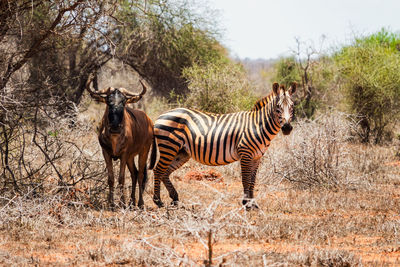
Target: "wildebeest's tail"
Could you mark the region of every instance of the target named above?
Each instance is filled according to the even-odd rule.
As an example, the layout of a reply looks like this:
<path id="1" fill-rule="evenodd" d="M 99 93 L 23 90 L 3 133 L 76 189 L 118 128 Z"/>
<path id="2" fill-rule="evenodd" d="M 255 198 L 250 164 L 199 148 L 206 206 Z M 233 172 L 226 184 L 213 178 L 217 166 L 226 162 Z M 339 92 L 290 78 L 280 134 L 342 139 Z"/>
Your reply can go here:
<path id="1" fill-rule="evenodd" d="M 151 155 L 151 159 L 149 169 L 152 170 L 155 166 L 157 155 L 157 148 L 156 139 L 153 135 L 153 141 Z"/>

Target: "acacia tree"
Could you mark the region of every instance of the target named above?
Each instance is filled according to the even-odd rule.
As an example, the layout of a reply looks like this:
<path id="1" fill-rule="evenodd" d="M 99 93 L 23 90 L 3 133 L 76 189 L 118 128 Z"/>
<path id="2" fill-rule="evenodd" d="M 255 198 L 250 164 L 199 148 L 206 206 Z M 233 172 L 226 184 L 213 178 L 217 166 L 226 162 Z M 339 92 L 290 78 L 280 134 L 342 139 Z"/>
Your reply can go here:
<path id="1" fill-rule="evenodd" d="M 300 39 L 296 38 L 297 47 L 292 52 L 293 56 L 281 59 L 275 66 L 277 71 L 276 75 L 273 77 L 274 81 L 278 81 L 288 86 L 291 82 L 296 81 L 299 85 L 300 90 L 296 95 L 296 114 L 301 117 L 313 118 L 317 108 L 321 107 L 324 101 L 323 100 L 328 89 L 332 89 L 334 77 L 333 61 L 327 56 L 322 53 L 323 38 L 322 40 L 320 48 L 316 50 L 315 46 L 309 43 L 302 42 Z"/>
<path id="2" fill-rule="evenodd" d="M 4 188 L 12 187 L 14 191 L 20 191 L 20 185 L 26 183 L 25 178 L 32 177 L 44 166 L 52 163 L 53 156 L 49 156 L 49 151 L 43 148 L 42 144 L 47 144 L 47 133 L 41 134 L 39 114 L 48 114 L 48 110 L 64 106 L 65 102 L 58 101 L 63 96 L 70 100 L 78 99 L 76 92 L 69 95 L 67 89 L 75 86 L 79 88 L 83 74 L 92 70 L 99 65 L 96 61 L 92 64 L 94 50 L 99 51 L 100 38 L 89 34 L 94 32 L 102 13 L 101 8 L 105 6 L 99 1 L 85 1 L 81 0 L 71 1 L 56 0 L 52 1 L 30 0 L 2 1 L 0 3 L 0 142 L 0 150 L 2 171 L 0 175 Z M 33 143 L 38 146 L 46 156 L 46 162 L 39 169 L 31 168 L 24 158 L 27 141 L 25 135 L 32 130 L 30 123 L 34 125 Z M 70 59 L 70 64 L 65 66 L 65 58 Z M 100 56 L 100 63 L 104 60 Z M 101 35 L 106 36 L 103 31 Z"/>
<path id="3" fill-rule="evenodd" d="M 32 136 L 31 141 L 45 157 L 44 165 L 38 168 L 51 168 L 62 183 L 67 183 L 52 161 L 59 159 L 58 149 L 52 150 L 49 137 L 58 135 L 52 131 L 47 131 L 48 125 L 54 125 L 67 114 L 75 114 L 74 106 L 79 103 L 89 74 L 97 71 L 112 57 L 119 59 L 133 67 L 141 76 L 147 79 L 156 91 L 168 94 L 170 90 L 183 91 L 187 89 L 186 81 L 181 76 L 183 67 L 196 63 L 200 64 L 224 56 L 225 51 L 217 42 L 213 31 L 200 22 L 201 16 L 188 7 L 186 1 L 128 0 L 76 0 L 72 1 L 58 0 L 0 0 L 0 144 L 1 166 L 0 183 L 4 184 L 4 188 L 12 188 L 17 192 L 27 179 L 34 177 L 38 170 L 27 165 L 24 158 L 27 141 L 25 136 Z"/>
<path id="4" fill-rule="evenodd" d="M 116 56 L 135 70 L 150 83 L 156 92 L 167 95 L 173 90 L 179 94 L 187 91 L 187 82 L 182 76 L 182 70 L 186 67 L 196 64 L 202 65 L 226 56 L 226 51 L 216 40 L 217 32 L 211 19 L 201 17 L 205 14 L 198 14 L 189 7 L 193 4 L 186 1 L 131 1 L 127 0 L 122 2 L 119 10 L 116 15 L 118 19 L 115 22 L 118 30 L 116 36 L 117 49 Z"/>
<path id="5" fill-rule="evenodd" d="M 53 9 L 54 15 L 47 25 L 43 25 L 40 31 L 35 32 L 34 38 L 26 38 L 31 31 L 29 22 L 32 17 L 32 11 L 45 6 L 47 1 L 27 1 L 25 0 L 7 1 L 0 2 L 0 107 L 0 149 L 2 168 L 1 178 L 4 183 L 4 188 L 8 188 L 8 183 L 11 183 L 14 190 L 19 191 L 17 180 L 14 167 L 11 162 L 16 159 L 19 163 L 23 162 L 23 149 L 20 145 L 19 139 L 22 130 L 21 121 L 29 117 L 27 112 L 33 105 L 25 99 L 29 95 L 25 88 L 23 68 L 29 63 L 32 58 L 40 52 L 43 47 L 44 42 L 51 36 L 55 34 L 60 34 L 71 27 L 71 14 L 80 7 L 83 1 L 78 0 L 71 3 L 65 3 L 61 1 L 51 3 L 57 7 Z"/>
<path id="6" fill-rule="evenodd" d="M 14 73 L 20 69 L 35 55 L 43 48 L 43 44 L 51 35 L 60 34 L 73 26 L 74 19 L 69 18 L 74 12 L 82 4 L 83 0 L 77 0 L 69 5 L 65 5 L 63 1 L 56 3 L 55 15 L 47 27 L 43 27 L 40 32 L 35 32 L 34 37 L 28 41 L 25 38 L 25 34 L 29 34 L 31 30 L 29 24 L 21 25 L 19 21 L 29 22 L 30 15 L 30 11 L 44 6 L 48 3 L 45 1 L 28 1 L 1 1 L 0 25 L 1 33 L 0 40 L 6 42 L 5 47 L 10 49 L 10 45 L 18 43 L 17 50 L 9 50 L 5 51 L 6 57 L 2 59 L 0 89 L 5 87 Z M 69 14 L 68 17 L 64 15 Z"/>
<path id="7" fill-rule="evenodd" d="M 61 106 L 68 107 L 63 112 L 70 110 L 72 104 L 79 104 L 82 95 L 84 91 L 86 82 L 90 73 L 96 72 L 113 56 L 110 52 L 113 47 L 112 41 L 110 39 L 114 29 L 107 27 L 107 22 L 115 11 L 117 2 L 109 2 L 106 4 L 101 1 L 92 1 L 83 6 L 81 11 L 75 15 L 74 25 L 70 31 L 61 35 L 55 35 L 47 39 L 42 50 L 33 57 L 30 63 L 30 72 L 29 83 L 35 93 L 35 98 L 39 95 L 44 99 L 51 97 L 56 97 L 67 102 Z M 46 7 L 36 10 L 36 13 L 32 20 L 31 26 L 39 30 L 51 17 L 52 10 Z"/>
<path id="8" fill-rule="evenodd" d="M 29 85 L 35 98 L 45 99 L 55 96 L 75 104 L 79 103 L 89 73 L 95 72 L 112 57 L 118 58 L 129 65 L 150 82 L 155 90 L 167 94 L 172 90 L 183 93 L 188 87 L 181 75 L 182 69 L 195 63 L 200 65 L 226 56 L 226 52 L 219 44 L 212 24 L 188 7 L 188 1 L 152 1 L 110 0 L 105 2 L 97 0 L 86 1 L 78 0 L 71 3 L 60 0 L 46 1 L 18 1 L 1 1 L 4 6 L 0 15 L 0 40 L 5 40 L 6 47 L 14 47 L 2 52 L 0 88 L 4 88 L 14 73 L 29 64 Z"/>

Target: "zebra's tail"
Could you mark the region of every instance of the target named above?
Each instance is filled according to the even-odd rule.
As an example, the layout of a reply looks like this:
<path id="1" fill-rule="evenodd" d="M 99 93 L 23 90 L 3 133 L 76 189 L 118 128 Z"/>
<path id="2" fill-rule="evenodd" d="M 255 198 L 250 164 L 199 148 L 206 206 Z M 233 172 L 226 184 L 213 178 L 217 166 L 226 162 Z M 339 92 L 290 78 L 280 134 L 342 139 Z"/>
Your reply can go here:
<path id="1" fill-rule="evenodd" d="M 152 170 L 155 166 L 157 155 L 157 148 L 156 139 L 154 135 L 153 137 L 153 141 L 151 155 L 151 159 L 149 169 Z"/>

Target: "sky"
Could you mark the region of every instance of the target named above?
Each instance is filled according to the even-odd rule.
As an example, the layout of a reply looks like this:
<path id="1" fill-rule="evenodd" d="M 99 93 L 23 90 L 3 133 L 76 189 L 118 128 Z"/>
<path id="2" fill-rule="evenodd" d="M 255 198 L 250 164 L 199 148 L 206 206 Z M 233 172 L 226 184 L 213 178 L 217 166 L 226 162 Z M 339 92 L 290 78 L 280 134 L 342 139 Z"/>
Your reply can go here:
<path id="1" fill-rule="evenodd" d="M 329 50 L 351 42 L 355 36 L 364 36 L 378 31 L 383 27 L 391 31 L 400 32 L 400 0 L 210 0 L 209 3 L 211 7 L 219 10 L 217 21 L 223 32 L 221 42 L 230 50 L 231 56 L 235 57 L 255 59 L 259 58 L 268 59 L 288 55 L 297 48 L 296 37 L 302 42 L 304 47 L 311 45 L 317 49 Z"/>

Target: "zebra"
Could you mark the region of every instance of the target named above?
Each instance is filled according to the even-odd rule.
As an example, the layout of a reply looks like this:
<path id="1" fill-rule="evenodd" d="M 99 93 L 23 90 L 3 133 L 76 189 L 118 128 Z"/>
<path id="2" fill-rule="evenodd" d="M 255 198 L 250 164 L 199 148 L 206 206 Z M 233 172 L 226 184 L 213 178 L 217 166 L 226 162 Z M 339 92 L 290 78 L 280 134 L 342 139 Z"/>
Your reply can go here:
<path id="1" fill-rule="evenodd" d="M 291 123 L 294 115 L 294 104 L 291 96 L 295 92 L 297 84 L 293 82 L 288 89 L 274 82 L 271 93 L 256 102 L 252 110 L 226 114 L 215 114 L 198 111 L 193 109 L 181 108 L 174 109 L 163 114 L 155 121 L 154 128 L 160 156 L 154 172 L 154 192 L 153 201 L 159 208 L 164 205 L 160 197 L 160 181 L 164 183 L 172 200 L 171 204 L 176 205 L 179 200 L 177 192 L 169 179 L 169 175 L 183 165 L 191 158 L 203 164 L 214 166 L 225 165 L 239 160 L 241 165 L 242 183 L 244 191 L 244 197 L 241 203 L 247 208 L 259 208 L 254 201 L 254 189 L 257 171 L 262 157 L 273 139 L 281 129 L 284 135 L 289 135 L 292 129 Z"/>

